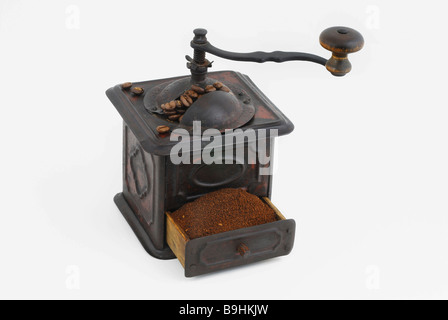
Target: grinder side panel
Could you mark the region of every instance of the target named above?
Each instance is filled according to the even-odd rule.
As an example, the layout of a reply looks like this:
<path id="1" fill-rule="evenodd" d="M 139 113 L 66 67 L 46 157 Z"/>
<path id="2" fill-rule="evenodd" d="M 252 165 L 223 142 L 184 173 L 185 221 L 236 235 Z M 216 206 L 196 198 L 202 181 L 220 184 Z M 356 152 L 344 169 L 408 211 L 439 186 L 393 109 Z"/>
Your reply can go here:
<path id="1" fill-rule="evenodd" d="M 155 247 L 160 250 L 166 247 L 165 238 L 165 227 L 164 210 L 165 204 L 164 200 L 165 188 L 165 157 L 153 155 L 145 152 L 132 132 L 126 124 L 124 127 L 124 155 L 123 164 L 124 168 L 123 173 L 123 194 L 129 205 L 142 226 L 150 237 Z"/>

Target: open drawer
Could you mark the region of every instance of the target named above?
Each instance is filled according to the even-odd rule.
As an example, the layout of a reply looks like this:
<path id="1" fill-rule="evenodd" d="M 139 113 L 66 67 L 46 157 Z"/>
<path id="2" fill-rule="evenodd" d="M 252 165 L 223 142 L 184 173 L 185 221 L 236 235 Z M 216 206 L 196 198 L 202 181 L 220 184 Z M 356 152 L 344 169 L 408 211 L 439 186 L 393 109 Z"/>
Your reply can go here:
<path id="1" fill-rule="evenodd" d="M 174 221 L 169 212 L 166 213 L 167 218 L 166 231 L 167 243 L 185 269 L 185 277 L 191 277 L 216 271 L 289 254 L 293 248 L 295 233 L 295 221 L 291 219 L 287 220 L 271 202 L 268 198 L 262 198 L 275 212 L 278 218 L 278 221 L 216 234 L 191 240 L 178 224 Z"/>

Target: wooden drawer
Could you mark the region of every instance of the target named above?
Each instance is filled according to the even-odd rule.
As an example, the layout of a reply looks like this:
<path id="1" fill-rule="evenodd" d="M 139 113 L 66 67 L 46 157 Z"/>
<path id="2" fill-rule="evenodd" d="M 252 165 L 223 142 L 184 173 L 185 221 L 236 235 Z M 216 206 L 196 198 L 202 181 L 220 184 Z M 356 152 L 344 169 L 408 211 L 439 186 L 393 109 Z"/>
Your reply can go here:
<path id="1" fill-rule="evenodd" d="M 247 228 L 240 229 L 195 239 L 191 240 L 186 234 L 172 218 L 169 212 L 167 214 L 167 242 L 169 246 L 184 267 L 186 277 L 191 277 L 219 270 L 251 263 L 275 257 L 286 255 L 290 253 L 293 247 L 295 232 L 295 221 L 291 219 L 287 220 L 271 202 L 268 198 L 262 198 L 276 213 L 278 217 L 278 221 Z"/>

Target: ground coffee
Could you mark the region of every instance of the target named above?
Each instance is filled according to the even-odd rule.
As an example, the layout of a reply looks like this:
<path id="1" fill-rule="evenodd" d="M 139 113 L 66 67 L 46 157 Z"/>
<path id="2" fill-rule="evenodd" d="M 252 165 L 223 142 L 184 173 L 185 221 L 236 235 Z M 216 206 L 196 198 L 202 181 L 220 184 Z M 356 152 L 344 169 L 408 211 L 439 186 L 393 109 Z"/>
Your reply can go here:
<path id="1" fill-rule="evenodd" d="M 274 210 L 259 198 L 241 189 L 221 189 L 221 190 L 209 193 L 194 201 L 186 204 L 178 210 L 171 214 L 174 221 L 183 229 L 190 239 L 193 239 L 210 235 L 253 226 L 273 222 L 278 220 Z"/>

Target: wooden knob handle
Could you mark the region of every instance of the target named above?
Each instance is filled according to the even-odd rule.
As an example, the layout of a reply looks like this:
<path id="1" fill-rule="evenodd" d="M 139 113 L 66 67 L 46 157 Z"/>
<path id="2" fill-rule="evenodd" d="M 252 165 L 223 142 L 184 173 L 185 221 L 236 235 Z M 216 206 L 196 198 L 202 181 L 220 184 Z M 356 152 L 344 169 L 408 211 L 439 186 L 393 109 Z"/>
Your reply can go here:
<path id="1" fill-rule="evenodd" d="M 353 29 L 345 27 L 332 27 L 323 31 L 320 36 L 320 44 L 326 49 L 332 52 L 332 57 L 327 61 L 326 66 L 327 70 L 331 72 L 335 76 L 343 76 L 352 70 L 351 64 L 347 56 L 348 54 L 356 52 L 362 49 L 364 45 L 364 40 L 362 35 L 357 31 Z"/>
<path id="2" fill-rule="evenodd" d="M 249 255 L 250 254 L 250 250 L 248 246 L 243 243 L 242 243 L 238 246 L 237 250 L 239 254 L 243 257 L 245 257 Z"/>

